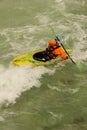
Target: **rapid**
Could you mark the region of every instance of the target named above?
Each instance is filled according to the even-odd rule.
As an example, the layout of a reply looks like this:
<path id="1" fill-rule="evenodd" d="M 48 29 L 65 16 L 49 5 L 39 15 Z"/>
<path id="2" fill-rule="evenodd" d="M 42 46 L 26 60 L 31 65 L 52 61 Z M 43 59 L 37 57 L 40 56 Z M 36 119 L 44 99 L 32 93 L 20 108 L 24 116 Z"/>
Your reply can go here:
<path id="1" fill-rule="evenodd" d="M 49 0 L 20 0 L 16 1 L 12 0 L 4 0 L 0 2 L 0 17 L 1 15 L 0 24 L 0 130 L 74 130 L 87 130 L 87 79 L 87 50 L 86 52 L 87 46 L 87 1 L 85 0 Z M 55 63 L 48 66 L 40 66 L 36 67 L 26 66 L 22 66 L 18 67 L 13 65 L 12 62 L 13 58 L 19 55 L 36 50 L 43 49 L 47 47 L 48 41 L 55 38 L 51 28 L 53 28 L 56 34 L 62 36 L 63 40 L 63 44 L 66 48 L 70 48 L 72 51 L 72 59 L 77 63 L 74 65 L 71 60 L 63 61 L 59 63 Z"/>

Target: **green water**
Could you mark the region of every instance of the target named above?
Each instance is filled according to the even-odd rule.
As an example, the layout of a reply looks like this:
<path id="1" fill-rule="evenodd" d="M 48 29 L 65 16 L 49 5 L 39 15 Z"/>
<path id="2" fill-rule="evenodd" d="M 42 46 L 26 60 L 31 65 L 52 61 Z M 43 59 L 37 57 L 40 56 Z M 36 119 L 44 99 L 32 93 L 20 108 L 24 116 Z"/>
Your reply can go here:
<path id="1" fill-rule="evenodd" d="M 87 56 L 87 4 L 87 0 L 42 0 L 16 0 L 1 0 L 0 3 L 0 130 L 87 130 L 87 68 L 87 62 L 86 64 Z M 54 34 L 51 29 L 54 29 L 56 33 L 63 37 L 63 45 L 67 48 L 72 49 L 72 57 L 76 64 L 75 66 L 70 60 L 59 63 L 54 63 L 48 66 L 42 66 L 33 68 L 28 66 L 16 67 L 11 64 L 13 58 L 18 55 L 32 51 L 46 48 L 47 44 L 49 40 L 54 38 Z"/>

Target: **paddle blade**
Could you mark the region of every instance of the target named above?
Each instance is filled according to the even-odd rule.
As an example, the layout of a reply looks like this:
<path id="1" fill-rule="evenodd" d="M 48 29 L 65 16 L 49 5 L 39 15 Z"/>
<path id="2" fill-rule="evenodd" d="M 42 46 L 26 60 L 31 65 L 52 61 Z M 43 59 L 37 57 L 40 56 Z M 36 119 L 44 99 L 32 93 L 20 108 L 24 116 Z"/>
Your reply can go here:
<path id="1" fill-rule="evenodd" d="M 83 71 L 84 69 L 82 64 L 78 63 L 77 62 L 76 67 L 77 67 L 79 71 Z"/>

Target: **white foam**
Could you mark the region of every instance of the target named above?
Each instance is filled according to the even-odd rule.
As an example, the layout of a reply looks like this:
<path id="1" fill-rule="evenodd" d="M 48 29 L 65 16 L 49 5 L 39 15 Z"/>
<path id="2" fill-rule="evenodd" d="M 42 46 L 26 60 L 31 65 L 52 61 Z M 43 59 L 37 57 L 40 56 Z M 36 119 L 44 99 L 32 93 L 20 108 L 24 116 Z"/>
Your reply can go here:
<path id="1" fill-rule="evenodd" d="M 47 25 L 45 24 L 49 24 L 50 19 L 48 15 L 44 14 L 39 14 L 35 17 L 38 19 L 39 23 L 43 25 L 43 24 Z"/>
<path id="2" fill-rule="evenodd" d="M 64 0 L 54 0 L 59 3 L 63 1 Z"/>
<path id="3" fill-rule="evenodd" d="M 51 86 L 49 85 L 48 87 L 53 90 L 60 92 L 65 92 L 72 93 L 73 94 L 78 92 L 80 88 L 75 88 L 71 89 L 73 88 L 62 89 L 55 86 Z"/>
<path id="4" fill-rule="evenodd" d="M 73 25 L 75 30 L 78 30 L 76 31 L 78 32 L 73 34 L 73 39 L 77 39 L 75 40 L 77 41 L 74 40 L 75 44 L 74 42 L 74 46 L 73 55 L 75 60 L 81 62 L 85 60 L 87 60 L 87 51 L 85 51 L 85 48 L 87 48 L 86 40 L 87 38 L 85 31 L 83 30 L 80 24 L 81 23 L 74 23 L 74 25 Z"/>
<path id="5" fill-rule="evenodd" d="M 3 122 L 5 120 L 1 115 L 0 118 L 0 122 Z"/>
<path id="6" fill-rule="evenodd" d="M 65 10 L 66 6 L 65 7 L 65 2 L 62 0 L 55 0 L 56 6 L 55 5 L 56 9 L 61 10 L 59 11 Z M 61 11 L 61 13 L 62 13 L 62 12 Z"/>
<path id="7" fill-rule="evenodd" d="M 33 68 L 24 66 L 22 67 L 17 67 L 9 66 L 9 68 L 7 69 L 1 66 L 0 67 L 0 104 L 5 103 L 8 105 L 10 103 L 15 103 L 17 98 L 21 96 L 22 92 L 26 91 L 32 88 L 33 87 L 40 87 L 41 83 L 39 79 L 41 78 L 43 74 L 49 72 L 49 70 L 44 67 L 39 67 Z"/>

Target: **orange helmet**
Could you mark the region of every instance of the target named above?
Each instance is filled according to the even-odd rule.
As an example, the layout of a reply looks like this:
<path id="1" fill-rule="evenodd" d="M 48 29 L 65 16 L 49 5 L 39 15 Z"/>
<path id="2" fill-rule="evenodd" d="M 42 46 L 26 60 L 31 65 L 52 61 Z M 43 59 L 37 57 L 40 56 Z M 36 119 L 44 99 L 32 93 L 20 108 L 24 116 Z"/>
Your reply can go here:
<path id="1" fill-rule="evenodd" d="M 55 46 L 56 45 L 56 41 L 55 40 L 51 40 L 50 42 L 49 40 L 49 46 Z"/>

